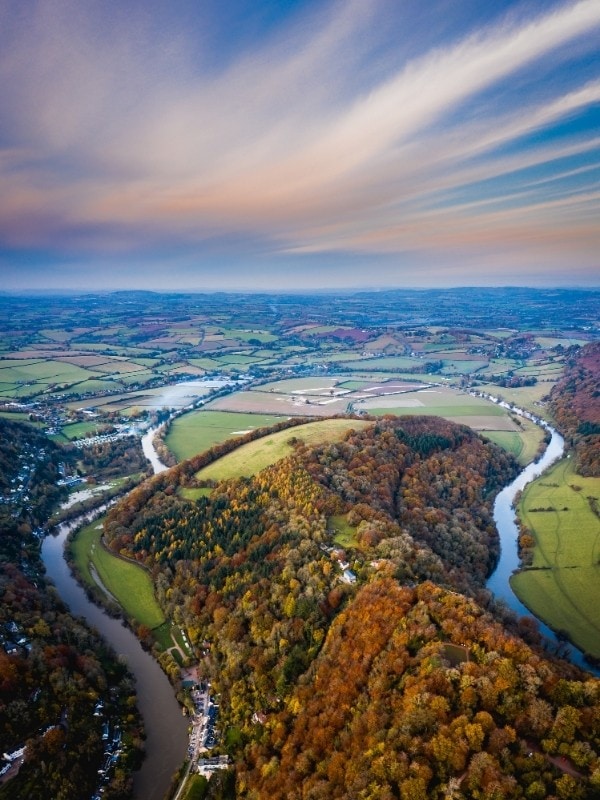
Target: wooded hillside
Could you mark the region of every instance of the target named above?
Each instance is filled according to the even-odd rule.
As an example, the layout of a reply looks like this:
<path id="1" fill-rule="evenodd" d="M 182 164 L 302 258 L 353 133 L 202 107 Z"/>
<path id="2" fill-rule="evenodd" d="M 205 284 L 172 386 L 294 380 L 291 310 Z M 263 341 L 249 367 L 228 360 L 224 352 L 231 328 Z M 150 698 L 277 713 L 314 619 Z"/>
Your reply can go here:
<path id="1" fill-rule="evenodd" d="M 242 796 L 280 800 L 346 798 L 421 800 L 428 798 L 566 798 L 598 797 L 600 774 L 595 754 L 600 716 L 600 681 L 566 681 L 551 665 L 495 622 L 471 601 L 426 582 L 412 590 L 386 578 L 368 583 L 332 624 L 322 650 L 311 669 L 289 697 L 284 708 L 265 720 L 264 735 L 246 748 L 248 766 L 240 769 L 239 783 Z M 581 778 L 592 775 L 589 785 Z"/>
<path id="2" fill-rule="evenodd" d="M 13 754 L 25 747 L 24 760 L 17 774 L 14 766 L 0 783 L 0 798 L 14 800 L 38 798 L 90 798 L 99 785 L 98 770 L 104 760 L 103 723 L 120 726 L 126 751 L 103 795 L 108 800 L 123 800 L 130 795 L 132 770 L 138 767 L 143 733 L 133 694 L 133 683 L 124 665 L 109 651 L 98 634 L 91 631 L 69 614 L 45 579 L 36 529 L 46 518 L 63 490 L 56 485 L 60 463 L 69 457 L 33 426 L 0 420 L 0 490 L 3 500 L 0 506 L 0 754 Z M 0 769 L 10 764 L 2 757 Z M 99 703 L 103 711 L 95 714 Z"/>
<path id="3" fill-rule="evenodd" d="M 225 745 L 236 762 L 238 798 L 411 798 L 591 797 L 600 781 L 596 749 L 600 743 L 600 683 L 580 681 L 571 667 L 555 665 L 503 629 L 471 599 L 484 595 L 483 584 L 498 555 L 498 540 L 491 514 L 493 496 L 518 470 L 511 457 L 465 428 L 436 417 L 387 418 L 347 435 L 343 442 L 308 448 L 301 442 L 301 427 L 289 432 L 295 453 L 252 478 L 226 481 L 192 502 L 177 492 L 194 481 L 192 467 L 183 465 L 139 488 L 111 512 L 105 529 L 112 548 L 145 564 L 153 573 L 160 603 L 170 616 L 184 624 L 215 690 L 220 693 L 220 719 Z M 565 754 L 575 775 L 567 774 L 551 760 Z M 344 529 L 345 548 L 335 544 L 339 526 Z"/>
<path id="4" fill-rule="evenodd" d="M 551 392 L 551 408 L 558 424 L 571 446 L 575 448 L 577 471 L 584 476 L 600 476 L 600 342 L 593 342 L 579 349 L 567 360 L 564 376 Z"/>

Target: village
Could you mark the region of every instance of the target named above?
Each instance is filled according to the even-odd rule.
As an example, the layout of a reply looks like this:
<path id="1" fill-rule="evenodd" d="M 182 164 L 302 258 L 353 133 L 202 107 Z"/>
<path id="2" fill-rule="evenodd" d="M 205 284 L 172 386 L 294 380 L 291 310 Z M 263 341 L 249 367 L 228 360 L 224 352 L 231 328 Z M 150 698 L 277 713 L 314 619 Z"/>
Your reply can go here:
<path id="1" fill-rule="evenodd" d="M 218 743 L 218 738 L 216 727 L 219 705 L 210 693 L 210 683 L 206 681 L 200 681 L 191 685 L 190 694 L 195 710 L 191 718 L 190 736 L 188 750 L 191 771 L 195 771 L 208 777 L 216 770 L 226 768 L 229 762 L 227 756 L 207 757 L 203 755 L 214 748 Z"/>

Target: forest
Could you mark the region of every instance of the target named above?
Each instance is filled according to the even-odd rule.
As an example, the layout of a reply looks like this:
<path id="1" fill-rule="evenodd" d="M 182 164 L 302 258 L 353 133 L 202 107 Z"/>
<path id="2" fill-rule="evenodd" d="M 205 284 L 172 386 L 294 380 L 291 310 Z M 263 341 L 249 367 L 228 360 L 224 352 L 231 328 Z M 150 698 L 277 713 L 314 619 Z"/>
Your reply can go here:
<path id="1" fill-rule="evenodd" d="M 594 342 L 576 350 L 567 358 L 563 377 L 552 390 L 550 399 L 552 412 L 560 428 L 575 451 L 577 471 L 583 476 L 600 477 L 600 342 Z"/>
<path id="2" fill-rule="evenodd" d="M 94 474 L 96 481 L 101 481 L 124 475 L 130 475 L 134 473 L 145 473 L 149 465 L 143 453 L 140 440 L 132 435 L 113 441 L 107 441 L 95 444 L 90 447 L 84 447 L 78 454 L 81 466 L 85 473 Z"/>
<path id="3" fill-rule="evenodd" d="M 91 797 L 98 785 L 98 770 L 104 759 L 103 724 L 120 730 L 125 751 L 103 796 L 111 800 L 122 800 L 131 794 L 131 771 L 139 766 L 143 743 L 143 728 L 135 703 L 132 678 L 99 636 L 69 614 L 54 589 L 45 582 L 37 528 L 64 490 L 56 485 L 60 464 L 69 456 L 31 426 L 0 419 L 0 485 L 3 500 L 0 509 L 0 753 L 13 754 L 24 747 L 24 760 L 17 772 L 4 757 L 0 763 L 7 780 L 0 784 L 0 797 L 12 800 L 62 799 Z M 20 500 L 10 500 L 21 492 Z"/>
<path id="4" fill-rule="evenodd" d="M 60 461 L 69 461 L 69 456 L 63 452 L 41 432 L 30 426 L 0 418 L 0 529 L 2 533 L 0 540 L 0 563 L 26 558 L 28 551 L 36 549 L 37 541 L 32 532 L 48 518 L 55 504 L 68 493 L 66 489 L 57 485 Z"/>
<path id="5" fill-rule="evenodd" d="M 223 481 L 195 501 L 181 496 L 179 489 L 197 485 L 196 471 L 232 446 L 224 444 L 143 484 L 111 511 L 104 531 L 113 551 L 138 560 L 152 571 L 158 599 L 166 613 L 185 628 L 219 697 L 223 744 L 235 762 L 235 788 L 228 796 L 254 798 L 484 798 L 593 798 L 600 792 L 600 683 L 544 653 L 531 626 L 513 624 L 511 631 L 495 620 L 484 584 L 498 557 L 498 540 L 491 513 L 494 494 L 516 474 L 517 466 L 510 456 L 464 427 L 435 417 L 380 418 L 366 429 L 350 430 L 343 442 L 308 448 L 302 441 L 302 431 L 288 422 L 293 454 L 251 478 Z M 347 536 L 344 548 L 336 543 L 335 521 L 342 520 Z"/>

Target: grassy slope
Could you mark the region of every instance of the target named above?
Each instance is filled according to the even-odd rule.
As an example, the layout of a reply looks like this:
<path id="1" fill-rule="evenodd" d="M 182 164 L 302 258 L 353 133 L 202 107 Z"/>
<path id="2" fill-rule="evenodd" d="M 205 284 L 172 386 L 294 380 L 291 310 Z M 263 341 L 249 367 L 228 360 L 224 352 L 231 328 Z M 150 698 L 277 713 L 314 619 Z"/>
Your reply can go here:
<path id="1" fill-rule="evenodd" d="M 485 437 L 513 455 L 523 467 L 532 459 L 525 459 L 524 455 L 525 447 L 522 435 L 516 432 L 504 431 L 485 431 Z"/>
<path id="2" fill-rule="evenodd" d="M 166 445 L 179 461 L 189 458 L 231 437 L 235 432 L 252 430 L 261 427 L 272 425 L 284 419 L 284 416 L 238 413 L 200 410 L 183 415 L 174 420 L 166 437 Z"/>
<path id="3" fill-rule="evenodd" d="M 203 496 L 209 496 L 213 492 L 212 488 L 206 487 L 196 488 L 184 487 L 180 487 L 177 493 L 179 496 L 189 500 L 193 500 L 194 501 Z"/>
<path id="4" fill-rule="evenodd" d="M 325 441 L 340 441 L 350 428 L 356 429 L 372 424 L 365 421 L 342 419 L 326 419 L 313 422 L 288 430 L 281 431 L 246 444 L 214 462 L 197 473 L 197 478 L 219 480 L 241 476 L 249 476 L 256 473 L 291 453 L 293 447 L 287 443 L 293 436 L 310 445 L 315 445 Z"/>
<path id="5" fill-rule="evenodd" d="M 584 478 L 574 473 L 572 460 L 564 459 L 524 491 L 518 510 L 520 518 L 533 531 L 536 541 L 533 566 L 539 569 L 524 570 L 510 581 L 519 598 L 537 615 L 555 629 L 567 631 L 575 643 L 591 654 L 600 657 L 600 617 L 598 613 L 598 586 L 600 578 L 600 520 L 592 510 L 588 497 L 600 498 L 600 479 Z M 554 510 L 531 511 L 540 508 Z"/>
<path id="6" fill-rule="evenodd" d="M 519 463 L 524 466 L 531 462 L 535 457 L 544 435 L 544 431 L 533 423 L 525 419 L 521 419 L 522 428 L 519 432 L 501 431 L 486 431 L 483 435 L 507 451 L 513 454 Z"/>
<path id="7" fill-rule="evenodd" d="M 73 556 L 82 579 L 90 585 L 96 585 L 90 570 L 90 562 L 93 564 L 102 583 L 124 608 L 127 615 L 152 629 L 164 622 L 164 616 L 155 598 L 150 577 L 141 566 L 119 559 L 103 548 L 100 542 L 102 520 L 97 520 L 79 531 L 72 545 Z"/>

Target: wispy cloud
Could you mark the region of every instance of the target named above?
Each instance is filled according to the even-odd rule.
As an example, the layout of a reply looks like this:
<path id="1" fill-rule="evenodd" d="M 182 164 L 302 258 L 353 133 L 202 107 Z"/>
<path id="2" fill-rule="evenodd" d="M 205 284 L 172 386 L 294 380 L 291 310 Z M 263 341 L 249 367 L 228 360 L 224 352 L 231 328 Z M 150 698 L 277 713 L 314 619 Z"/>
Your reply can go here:
<path id="1" fill-rule="evenodd" d="M 243 258 L 240 241 L 263 254 L 348 252 L 418 255 L 420 261 L 498 265 L 504 259 L 537 269 L 544 260 L 556 271 L 569 258 L 589 273 L 599 253 L 597 166 L 600 149 L 589 114 L 600 104 L 600 79 L 592 58 L 600 27 L 600 0 L 555 3 L 546 11 L 533 4 L 517 5 L 512 15 L 471 24 L 468 33 L 447 32 L 440 40 L 424 39 L 420 47 L 403 48 L 399 4 L 351 2 L 304 10 L 225 63 L 211 62 L 205 50 L 210 21 L 198 18 L 193 29 L 158 28 L 152 2 L 129 11 L 120 5 L 49 0 L 28 4 L 28 14 L 0 1 L 0 83 L 4 96 L 0 126 L 0 240 L 11 250 L 38 248 L 66 254 L 141 253 L 178 244 L 201 264 L 207 241 Z M 398 47 L 391 47 L 385 15 L 393 15 Z"/>

